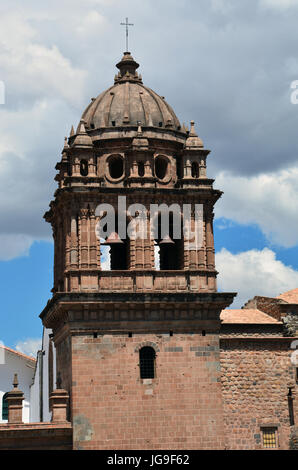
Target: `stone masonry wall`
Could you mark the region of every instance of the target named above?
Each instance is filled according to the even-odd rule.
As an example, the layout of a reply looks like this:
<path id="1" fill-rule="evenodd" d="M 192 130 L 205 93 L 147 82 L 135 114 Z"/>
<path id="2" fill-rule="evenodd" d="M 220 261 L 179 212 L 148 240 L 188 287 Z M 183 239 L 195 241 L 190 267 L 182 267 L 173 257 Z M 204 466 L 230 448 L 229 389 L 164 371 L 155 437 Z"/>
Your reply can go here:
<path id="1" fill-rule="evenodd" d="M 167 335 L 159 334 L 137 334 L 130 338 L 126 335 L 117 334 L 94 337 L 85 335 L 72 337 L 72 377 L 73 381 L 72 394 L 74 441 L 74 449 L 223 449 L 225 445 L 223 421 L 220 376 L 218 335 L 182 334 Z M 140 379 L 139 362 L 139 348 L 144 345 L 153 345 L 156 350 L 156 379 Z"/>
<path id="2" fill-rule="evenodd" d="M 71 385 L 72 381 L 71 358 L 71 340 L 70 335 L 57 344 L 57 351 L 56 355 L 57 361 L 56 368 L 57 366 L 57 380 L 59 375 L 61 379 L 61 388 L 65 389 L 69 394 L 71 400 L 71 393 L 72 389 Z M 67 415 L 67 419 L 71 421 L 71 407 L 69 407 Z"/>
<path id="3" fill-rule="evenodd" d="M 288 384 L 294 382 L 294 368 L 291 364 L 290 359 L 289 343 L 270 340 L 258 341 L 251 340 L 221 339 L 221 368 L 225 421 L 225 433 L 227 437 L 227 448 L 232 449 L 262 449 L 262 426 L 277 426 L 279 449 L 289 449 L 290 424 L 288 398 Z"/>

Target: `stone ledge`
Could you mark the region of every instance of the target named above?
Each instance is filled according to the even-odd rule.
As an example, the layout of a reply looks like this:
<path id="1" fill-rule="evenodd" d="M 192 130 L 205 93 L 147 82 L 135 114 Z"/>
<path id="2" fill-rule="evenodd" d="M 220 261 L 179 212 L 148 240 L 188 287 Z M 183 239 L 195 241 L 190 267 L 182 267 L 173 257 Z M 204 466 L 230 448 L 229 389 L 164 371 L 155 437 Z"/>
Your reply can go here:
<path id="1" fill-rule="evenodd" d="M 0 424 L 0 450 L 72 450 L 72 427 L 71 423 L 56 424 L 50 423 L 25 423 L 20 424 Z"/>

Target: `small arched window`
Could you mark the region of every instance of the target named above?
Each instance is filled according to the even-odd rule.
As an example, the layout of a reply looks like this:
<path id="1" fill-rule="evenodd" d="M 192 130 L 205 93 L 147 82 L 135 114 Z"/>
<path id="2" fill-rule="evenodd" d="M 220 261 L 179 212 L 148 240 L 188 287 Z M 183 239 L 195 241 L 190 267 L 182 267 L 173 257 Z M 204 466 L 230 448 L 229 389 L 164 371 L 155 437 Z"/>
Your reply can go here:
<path id="1" fill-rule="evenodd" d="M 8 393 L 6 393 L 3 395 L 2 402 L 2 420 L 8 420 L 8 403 L 7 399 Z"/>
<path id="2" fill-rule="evenodd" d="M 155 376 L 155 361 L 156 355 L 155 351 L 152 347 L 148 346 L 144 346 L 146 347 L 141 348 L 139 352 L 140 360 L 140 377 L 143 379 L 147 379 L 154 378 Z"/>
<path id="3" fill-rule="evenodd" d="M 198 178 L 199 176 L 199 166 L 197 162 L 192 162 L 191 171 L 193 179 L 194 178 Z"/>
<path id="4" fill-rule="evenodd" d="M 68 176 L 72 176 L 72 164 L 70 158 L 70 156 L 68 156 L 67 159 L 67 174 Z"/>
<path id="5" fill-rule="evenodd" d="M 144 175 L 144 163 L 142 162 L 138 162 L 138 176 L 143 177 Z"/>
<path id="6" fill-rule="evenodd" d="M 80 174 L 83 176 L 87 176 L 88 174 L 88 164 L 87 160 L 81 160 L 80 163 Z"/>

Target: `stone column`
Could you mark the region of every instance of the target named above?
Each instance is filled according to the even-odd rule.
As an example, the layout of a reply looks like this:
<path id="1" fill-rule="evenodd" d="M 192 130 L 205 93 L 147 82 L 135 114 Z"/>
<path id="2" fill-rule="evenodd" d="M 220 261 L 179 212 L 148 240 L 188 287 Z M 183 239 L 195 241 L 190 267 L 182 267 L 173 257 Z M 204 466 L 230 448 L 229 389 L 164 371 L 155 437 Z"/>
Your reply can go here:
<path id="1" fill-rule="evenodd" d="M 191 164 L 189 159 L 188 156 L 185 160 L 184 171 L 184 178 L 190 178 L 191 176 Z"/>
<path id="2" fill-rule="evenodd" d="M 50 409 L 52 413 L 52 417 L 51 420 L 53 423 L 62 422 L 66 422 L 67 420 L 67 412 L 69 396 L 67 391 L 63 389 L 55 389 L 50 395 Z"/>
<path id="3" fill-rule="evenodd" d="M 24 395 L 22 391 L 18 389 L 18 379 L 17 374 L 14 374 L 14 378 L 13 385 L 14 386 L 13 390 L 8 393 L 6 398 L 8 403 L 8 423 L 18 424 L 19 423 L 23 423 L 22 415 Z"/>
<path id="4" fill-rule="evenodd" d="M 199 168 L 199 178 L 207 178 L 206 169 L 206 159 L 205 157 L 201 157 L 200 159 Z"/>
<path id="5" fill-rule="evenodd" d="M 76 268 L 78 264 L 78 239 L 77 234 L 78 230 L 77 223 L 77 216 L 74 214 L 72 214 L 71 219 L 71 223 L 70 244 L 70 264 L 71 268 Z"/>
<path id="6" fill-rule="evenodd" d="M 81 251 L 80 263 L 82 268 L 87 268 L 88 266 L 88 224 L 87 226 L 88 218 L 88 209 L 83 208 L 82 210 L 81 208 L 81 228 L 80 235 L 81 235 L 80 239 L 81 247 L 80 245 Z"/>
<path id="7" fill-rule="evenodd" d="M 214 248 L 213 227 L 213 213 L 208 211 L 206 214 L 206 242 L 207 264 L 207 268 L 210 269 L 214 269 L 215 267 L 215 257 Z"/>
<path id="8" fill-rule="evenodd" d="M 147 157 L 145 161 L 144 168 L 144 176 L 147 177 L 152 177 L 153 175 L 152 160 L 151 156 L 149 155 L 147 155 Z"/>
<path id="9" fill-rule="evenodd" d="M 97 245 L 96 228 L 95 209 L 91 208 L 93 209 L 90 209 L 90 268 L 93 269 L 97 269 Z"/>

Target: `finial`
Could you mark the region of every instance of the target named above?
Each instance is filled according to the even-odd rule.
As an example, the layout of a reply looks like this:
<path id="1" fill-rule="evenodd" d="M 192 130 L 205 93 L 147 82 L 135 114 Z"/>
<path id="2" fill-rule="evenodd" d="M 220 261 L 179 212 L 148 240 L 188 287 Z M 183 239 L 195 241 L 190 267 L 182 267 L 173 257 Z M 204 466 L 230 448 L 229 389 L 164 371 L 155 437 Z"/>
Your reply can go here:
<path id="1" fill-rule="evenodd" d="M 72 143 L 73 148 L 74 147 L 89 147 L 89 148 L 93 147 L 93 143 L 91 138 L 88 134 L 85 127 L 86 121 L 83 119 L 81 119 L 78 126 L 76 131 L 76 135 Z"/>
<path id="2" fill-rule="evenodd" d="M 195 123 L 193 120 L 190 122 L 191 128 L 189 134 L 191 136 L 197 136 L 197 134 L 195 130 Z"/>
<path id="3" fill-rule="evenodd" d="M 85 121 L 82 119 L 81 119 L 78 126 L 76 133 L 79 134 L 86 134 Z"/>
<path id="4" fill-rule="evenodd" d="M 18 387 L 18 377 L 17 373 L 14 374 L 13 385 L 14 389 L 17 389 Z"/>
<path id="5" fill-rule="evenodd" d="M 72 137 L 74 134 L 74 129 L 73 125 L 72 125 L 70 133 L 70 137 Z"/>
<path id="6" fill-rule="evenodd" d="M 203 147 L 203 143 L 201 139 L 198 136 L 198 135 L 195 130 L 195 122 L 192 120 L 190 123 L 191 127 L 189 132 L 187 128 L 187 131 L 188 137 L 186 141 L 186 147 L 190 149 L 190 148 L 194 149 L 197 148 L 201 148 Z"/>
<path id="7" fill-rule="evenodd" d="M 68 141 L 68 139 L 65 135 L 64 140 L 64 145 L 63 150 L 69 148 Z"/>
<path id="8" fill-rule="evenodd" d="M 138 124 L 137 136 L 140 137 L 141 137 L 143 133 L 142 130 L 141 123 L 139 120 L 137 124 Z"/>

